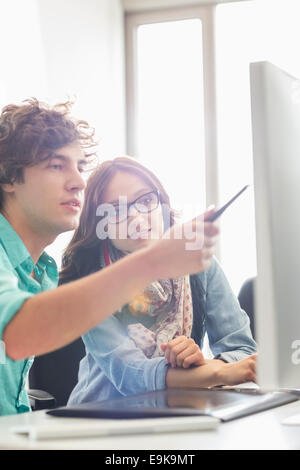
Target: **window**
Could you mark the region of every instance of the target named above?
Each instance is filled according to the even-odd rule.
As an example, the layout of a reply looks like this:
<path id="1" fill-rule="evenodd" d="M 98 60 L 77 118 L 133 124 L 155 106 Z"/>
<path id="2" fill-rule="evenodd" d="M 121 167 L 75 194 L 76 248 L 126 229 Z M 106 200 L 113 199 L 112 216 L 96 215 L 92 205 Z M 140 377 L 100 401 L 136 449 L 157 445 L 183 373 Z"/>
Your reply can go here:
<path id="1" fill-rule="evenodd" d="M 187 20 L 163 22 L 138 26 L 137 35 L 137 124 L 136 129 L 137 155 L 141 162 L 152 168 L 165 184 L 174 206 L 185 210 L 187 217 L 193 210 L 190 206 L 192 201 L 197 207 L 194 211 L 195 215 L 202 202 L 202 210 L 205 206 L 205 172 L 204 149 L 203 96 L 202 25 L 200 19 L 189 19 Z"/>
<path id="2" fill-rule="evenodd" d="M 213 66 L 213 54 L 208 53 L 213 47 L 209 26 L 212 20 L 212 8 L 198 7 L 127 15 L 127 65 L 128 153 L 137 158 L 158 175 L 170 196 L 173 207 L 182 211 L 184 221 L 203 211 L 207 205 L 216 201 L 215 192 L 216 185 L 210 184 L 211 175 L 216 173 L 212 169 L 215 164 L 215 156 L 213 142 L 215 115 L 213 96 L 214 83 L 212 70 Z M 205 120 L 205 114 L 213 118 Z"/>
<path id="3" fill-rule="evenodd" d="M 253 181 L 249 62 L 268 60 L 300 78 L 300 61 L 297 49 L 300 42 L 297 11 L 299 0 L 253 0 L 216 5 L 155 11 L 144 13 L 128 14 L 126 22 L 127 44 L 128 152 L 154 168 L 165 183 L 174 202 L 186 204 L 200 200 L 200 205 L 193 208 L 198 211 L 211 204 L 222 205 L 247 183 L 251 187 L 230 208 L 220 221 L 221 227 L 220 247 L 217 255 L 236 295 L 244 280 L 256 275 L 255 223 Z M 190 182 L 179 191 L 178 179 Z M 174 100 L 175 90 L 177 95 L 175 105 Z"/>
<path id="4" fill-rule="evenodd" d="M 267 60 L 300 78 L 300 63 L 298 49 L 300 38 L 297 16 L 298 0 L 254 0 L 252 1 L 220 5 L 216 9 L 216 42 L 218 134 L 219 190 L 220 200 L 225 201 L 245 184 L 253 182 L 251 117 L 249 67 L 250 62 Z M 236 294 L 245 279 L 256 275 L 255 221 L 253 184 L 251 190 L 246 192 L 231 208 L 221 221 L 220 260 Z"/>

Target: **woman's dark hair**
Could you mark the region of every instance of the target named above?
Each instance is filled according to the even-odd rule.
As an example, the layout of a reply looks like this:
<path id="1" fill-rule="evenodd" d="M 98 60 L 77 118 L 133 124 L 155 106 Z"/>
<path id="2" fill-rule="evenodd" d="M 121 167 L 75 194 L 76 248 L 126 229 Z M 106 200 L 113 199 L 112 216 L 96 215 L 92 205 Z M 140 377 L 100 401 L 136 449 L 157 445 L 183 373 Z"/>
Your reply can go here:
<path id="1" fill-rule="evenodd" d="M 23 182 L 23 168 L 35 165 L 48 158 L 60 148 L 77 141 L 81 146 L 86 157 L 91 161 L 96 154 L 96 143 L 94 139 L 94 129 L 90 127 L 86 121 L 72 119 L 70 115 L 70 110 L 73 103 L 69 101 L 51 107 L 33 98 L 24 101 L 21 105 L 10 104 L 4 107 L 0 115 L 0 210 L 4 207 L 4 193 L 1 184 L 11 184 L 15 182 Z"/>

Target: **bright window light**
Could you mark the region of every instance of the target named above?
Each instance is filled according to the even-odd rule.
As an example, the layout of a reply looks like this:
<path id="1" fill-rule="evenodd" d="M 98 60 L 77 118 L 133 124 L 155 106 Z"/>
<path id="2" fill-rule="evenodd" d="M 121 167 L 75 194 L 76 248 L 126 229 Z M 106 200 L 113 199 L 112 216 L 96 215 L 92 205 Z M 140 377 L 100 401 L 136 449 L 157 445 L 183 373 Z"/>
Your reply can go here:
<path id="1" fill-rule="evenodd" d="M 173 21 L 142 25 L 138 27 L 137 38 L 137 147 L 139 160 L 153 170 L 161 180 L 170 196 L 172 205 L 183 211 L 183 219 L 187 219 L 205 208 L 205 174 L 204 151 L 203 94 L 202 26 L 201 19 L 191 19 L 187 20 Z"/>
<path id="2" fill-rule="evenodd" d="M 226 4 L 217 6 L 216 25 L 218 140 L 219 176 L 219 187 L 220 201 L 224 202 L 244 185 L 253 182 L 252 147 L 251 114 L 249 64 L 255 61 L 267 60 L 300 78 L 300 63 L 299 54 L 300 34 L 298 18 L 299 0 L 255 0 L 247 2 Z M 224 215 L 221 220 L 221 263 L 236 294 L 245 279 L 256 275 L 255 221 L 253 186 Z"/>

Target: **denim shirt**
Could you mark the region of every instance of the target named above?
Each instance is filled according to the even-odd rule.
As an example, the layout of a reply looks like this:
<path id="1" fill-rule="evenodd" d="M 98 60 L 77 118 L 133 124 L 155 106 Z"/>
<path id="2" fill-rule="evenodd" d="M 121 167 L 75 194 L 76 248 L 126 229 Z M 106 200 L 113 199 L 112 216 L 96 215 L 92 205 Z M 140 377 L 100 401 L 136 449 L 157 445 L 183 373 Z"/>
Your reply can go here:
<path id="1" fill-rule="evenodd" d="M 127 327 L 130 322 L 142 322 L 148 329 L 152 320 L 145 316 L 138 318 L 115 314 L 82 336 L 86 350 L 86 356 L 81 360 L 79 369 L 78 382 L 71 394 L 67 405 L 72 405 L 86 402 L 103 400 L 166 388 L 166 374 L 169 366 L 166 362 L 164 357 L 147 358 L 142 351 L 127 334 Z M 206 271 L 198 274 L 204 287 L 205 305 L 205 331 L 208 336 L 210 348 L 215 358 L 222 359 L 227 362 L 238 361 L 256 352 L 256 344 L 252 337 L 249 324 L 249 317 L 241 308 L 217 260 L 213 258 L 210 268 Z M 194 337 L 195 342 L 202 348 L 203 344 L 203 338 Z"/>

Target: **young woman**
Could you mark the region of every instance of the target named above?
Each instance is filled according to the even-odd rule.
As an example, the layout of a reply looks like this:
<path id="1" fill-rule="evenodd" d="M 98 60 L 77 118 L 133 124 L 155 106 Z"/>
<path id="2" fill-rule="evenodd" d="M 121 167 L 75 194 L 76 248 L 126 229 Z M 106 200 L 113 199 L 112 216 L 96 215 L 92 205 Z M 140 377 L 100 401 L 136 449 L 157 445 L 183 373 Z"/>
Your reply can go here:
<path id="1" fill-rule="evenodd" d="M 212 259 L 206 270 L 198 274 L 175 279 L 161 279 L 149 286 L 128 304 L 121 307 L 119 311 L 83 336 L 86 353 L 80 364 L 78 383 L 70 396 L 69 404 L 102 400 L 159 389 L 179 387 L 203 388 L 219 385 L 232 385 L 255 379 L 255 357 L 256 345 L 251 335 L 248 316 L 241 309 L 216 259 L 212 257 L 213 237 L 207 241 L 204 236 L 204 249 L 208 259 Z M 163 236 L 166 230 L 175 223 L 176 214 L 171 208 L 168 195 L 159 180 L 152 172 L 130 157 L 121 157 L 102 163 L 89 179 L 86 190 L 85 201 L 79 225 L 63 257 L 63 267 L 60 278 L 62 284 L 77 279 L 104 268 L 124 256 Z M 214 358 L 209 360 L 203 357 L 201 350 L 206 331 Z M 213 230 L 210 222 L 204 222 L 204 231 Z"/>

